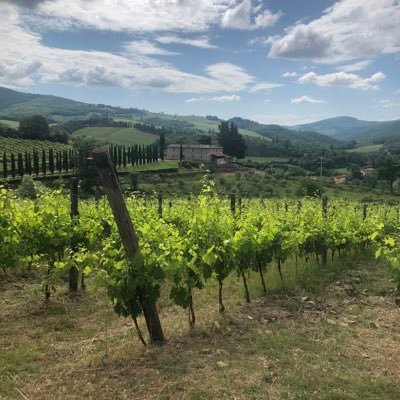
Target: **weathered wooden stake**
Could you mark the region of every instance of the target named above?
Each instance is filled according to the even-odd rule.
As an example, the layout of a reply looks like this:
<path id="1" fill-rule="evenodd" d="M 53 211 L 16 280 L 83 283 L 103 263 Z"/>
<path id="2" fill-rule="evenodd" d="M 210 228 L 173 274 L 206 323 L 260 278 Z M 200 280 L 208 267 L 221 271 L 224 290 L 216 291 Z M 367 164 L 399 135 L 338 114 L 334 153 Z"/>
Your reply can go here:
<path id="1" fill-rule="evenodd" d="M 109 154 L 107 147 L 102 147 L 93 150 L 93 158 L 103 186 L 113 213 L 125 250 L 129 259 L 132 259 L 140 255 L 140 249 L 136 233 L 129 215 L 121 190 L 118 179 Z M 139 287 L 138 292 L 139 298 L 145 319 L 151 342 L 161 343 L 165 340 L 155 302 L 151 301 L 147 293 L 146 287 Z"/>
<path id="2" fill-rule="evenodd" d="M 364 204 L 363 207 L 363 219 L 364 221 L 367 217 L 367 206 L 368 208 L 367 204 Z"/>
<path id="3" fill-rule="evenodd" d="M 322 214 L 324 218 L 327 218 L 328 212 L 328 198 L 325 196 L 323 196 L 322 199 Z M 323 250 L 321 255 L 322 257 L 322 264 L 325 265 L 327 264 L 327 260 L 328 256 L 327 254 L 327 250 L 326 245 Z"/>
<path id="4" fill-rule="evenodd" d="M 234 215 L 236 210 L 236 195 L 235 193 L 231 193 L 230 196 L 230 205 L 232 214 Z"/>
<path id="5" fill-rule="evenodd" d="M 79 215 L 78 208 L 78 177 L 72 177 L 70 181 L 70 204 L 71 202 L 70 215 L 74 224 Z M 79 272 L 76 266 L 71 266 L 69 270 L 69 291 L 77 291 L 78 289 Z M 76 247 L 72 249 L 76 252 Z"/>
<path id="6" fill-rule="evenodd" d="M 158 194 L 158 213 L 160 218 L 162 218 L 163 210 L 163 198 L 161 194 L 162 193 Z"/>

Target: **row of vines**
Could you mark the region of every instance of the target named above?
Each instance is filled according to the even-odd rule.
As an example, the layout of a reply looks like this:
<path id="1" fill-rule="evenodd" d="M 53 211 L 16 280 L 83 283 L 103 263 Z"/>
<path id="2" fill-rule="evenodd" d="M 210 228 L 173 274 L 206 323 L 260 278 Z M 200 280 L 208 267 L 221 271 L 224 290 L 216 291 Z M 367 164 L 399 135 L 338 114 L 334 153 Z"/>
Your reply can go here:
<path id="1" fill-rule="evenodd" d="M 300 202 L 279 200 L 243 200 L 239 206 L 231 199 L 222 199 L 215 195 L 212 182 L 208 182 L 199 196 L 191 199 L 174 199 L 163 204 L 157 197 L 145 199 L 132 196 L 125 199 L 138 236 L 141 249 L 140 259 L 127 260 L 107 199 L 82 201 L 79 206 L 79 216 L 70 217 L 70 198 L 60 191 L 43 193 L 35 200 L 17 199 L 12 191 L 0 188 L 0 267 L 6 270 L 22 266 L 37 267 L 44 270 L 43 288 L 48 299 L 55 286 L 58 276 L 73 266 L 87 275 L 92 274 L 106 285 L 108 294 L 118 314 L 136 319 L 142 313 L 137 288 L 144 285 L 150 289 L 147 295 L 155 302 L 163 288 L 168 288 L 170 297 L 177 305 L 189 310 L 190 325 L 195 325 L 194 292 L 203 288 L 207 281 L 217 280 L 219 289 L 217 294 L 220 312 L 224 312 L 224 280 L 232 273 L 242 279 L 246 301 L 251 301 L 245 277 L 249 271 L 256 271 L 265 289 L 264 275 L 268 268 L 278 268 L 281 274 L 281 265 L 301 258 L 317 257 L 323 269 L 329 258 L 348 250 L 361 250 L 368 246 L 376 246 L 376 256 L 385 256 L 392 266 L 395 276 L 400 284 L 400 241 L 399 206 L 371 205 L 367 208 L 360 203 L 336 199 L 327 203 L 317 199 L 305 199 Z"/>

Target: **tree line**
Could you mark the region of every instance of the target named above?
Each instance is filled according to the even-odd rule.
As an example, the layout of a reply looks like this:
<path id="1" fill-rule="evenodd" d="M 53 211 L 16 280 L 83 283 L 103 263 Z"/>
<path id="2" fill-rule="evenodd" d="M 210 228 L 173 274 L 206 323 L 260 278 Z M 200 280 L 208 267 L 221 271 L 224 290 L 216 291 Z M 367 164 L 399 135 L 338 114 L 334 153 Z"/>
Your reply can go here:
<path id="1" fill-rule="evenodd" d="M 8 153 L 4 151 L 2 157 L 2 177 L 5 179 L 10 177 L 15 178 L 18 176 L 31 175 L 63 173 L 67 173 L 75 170 L 79 163 L 78 158 L 78 152 L 74 149 L 60 151 L 56 151 L 52 148 L 47 149 L 37 150 L 14 153 L 15 152 Z M 113 145 L 110 146 L 110 153 L 116 168 L 149 164 L 159 161 L 159 148 L 154 144 L 149 145 L 135 145 L 131 146 Z"/>

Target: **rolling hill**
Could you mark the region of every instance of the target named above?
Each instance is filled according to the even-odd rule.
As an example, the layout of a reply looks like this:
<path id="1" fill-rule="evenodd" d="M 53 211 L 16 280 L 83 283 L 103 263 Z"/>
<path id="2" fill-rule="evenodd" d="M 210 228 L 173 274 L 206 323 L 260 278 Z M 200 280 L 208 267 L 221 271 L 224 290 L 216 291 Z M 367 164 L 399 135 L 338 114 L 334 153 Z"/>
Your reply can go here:
<path id="1" fill-rule="evenodd" d="M 289 127 L 290 129 L 301 130 L 310 130 L 341 140 L 355 140 L 362 143 L 368 143 L 372 141 L 399 134 L 400 136 L 400 120 L 388 121 L 364 121 L 352 117 L 342 116 L 314 122 L 307 124 L 293 126 Z"/>
<path id="2" fill-rule="evenodd" d="M 72 137 L 91 137 L 107 142 L 122 145 L 133 145 L 137 144 L 146 145 L 154 143 L 157 140 L 158 136 L 149 133 L 143 132 L 134 128 L 103 127 L 86 127 L 73 132 Z"/>

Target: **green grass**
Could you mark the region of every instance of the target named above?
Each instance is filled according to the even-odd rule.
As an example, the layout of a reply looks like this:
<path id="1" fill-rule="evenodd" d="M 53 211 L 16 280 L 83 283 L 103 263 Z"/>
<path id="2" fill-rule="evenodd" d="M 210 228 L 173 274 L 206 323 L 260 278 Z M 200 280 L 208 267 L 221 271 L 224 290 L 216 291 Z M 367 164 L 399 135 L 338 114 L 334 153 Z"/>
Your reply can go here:
<path id="1" fill-rule="evenodd" d="M 142 144 L 146 145 L 151 144 L 155 142 L 158 136 L 152 134 L 143 132 L 134 128 L 127 128 L 105 127 L 89 127 L 87 128 L 83 128 L 74 132 L 74 133 L 71 135 L 75 137 L 80 136 L 92 137 L 100 140 L 105 141 L 116 144 L 123 145 L 129 145 Z"/>
<path id="2" fill-rule="evenodd" d="M 289 160 L 289 158 L 285 157 L 262 157 L 252 156 L 250 157 L 245 157 L 244 161 L 250 161 L 260 163 L 278 162 L 287 163 Z"/>
<path id="3" fill-rule="evenodd" d="M 7 120 L 0 119 L 0 124 L 3 124 L 15 129 L 19 127 L 19 121 Z"/>
<path id="4" fill-rule="evenodd" d="M 119 171 L 139 172 L 144 171 L 159 171 L 160 169 L 161 173 L 163 169 L 178 168 L 179 166 L 179 161 L 169 160 L 165 160 L 167 161 L 160 161 L 156 163 L 133 166 L 128 166 L 125 168 L 122 167 L 117 169 L 119 173 Z"/>
<path id="5" fill-rule="evenodd" d="M 62 283 L 49 302 L 44 302 L 37 282 L 32 278 L 0 273 L 0 399 L 61 399 L 66 400 L 92 398 L 100 400 L 113 398 L 168 399 L 301 400 L 305 399 L 326 400 L 396 400 L 400 398 L 400 362 L 398 309 L 392 296 L 393 287 L 384 267 L 365 256 L 349 253 L 323 267 L 310 258 L 309 262 L 289 260 L 283 264 L 283 282 L 279 277 L 275 263 L 271 263 L 266 272 L 267 293 L 263 295 L 258 274 L 246 273 L 252 301 L 249 305 L 244 302 L 242 281 L 233 273 L 225 280 L 223 295 L 226 312 L 219 316 L 217 302 L 218 284 L 212 279 L 203 290 L 193 290 L 197 320 L 194 330 L 187 327 L 187 312 L 171 303 L 168 286 L 162 287 L 159 311 L 167 341 L 164 346 L 143 348 L 136 337 L 131 320 L 116 317 L 102 287 L 94 290 L 94 281 L 87 279 L 87 292 L 69 296 Z M 144 321 L 140 317 L 139 322 L 144 333 Z"/>
<path id="6" fill-rule="evenodd" d="M 207 134 L 210 129 L 218 133 L 218 122 L 214 121 L 211 121 L 204 117 L 191 115 L 186 116 L 172 115 L 160 113 L 148 113 L 147 117 L 142 121 L 138 120 L 134 122 L 146 123 L 146 118 L 153 118 L 155 117 L 173 121 L 185 121 L 193 124 L 193 128 L 196 128 L 203 131 Z M 249 130 L 245 129 L 239 129 L 240 133 L 247 136 L 262 138 L 269 141 L 272 139 L 266 138 L 254 131 Z M 124 118 L 116 119 L 114 120 L 118 121 L 131 122 L 132 120 Z"/>
<path id="7" fill-rule="evenodd" d="M 374 144 L 370 145 L 366 145 L 362 146 L 352 149 L 346 150 L 349 152 L 350 152 L 369 153 L 378 151 L 379 150 L 383 147 L 383 144 Z"/>

